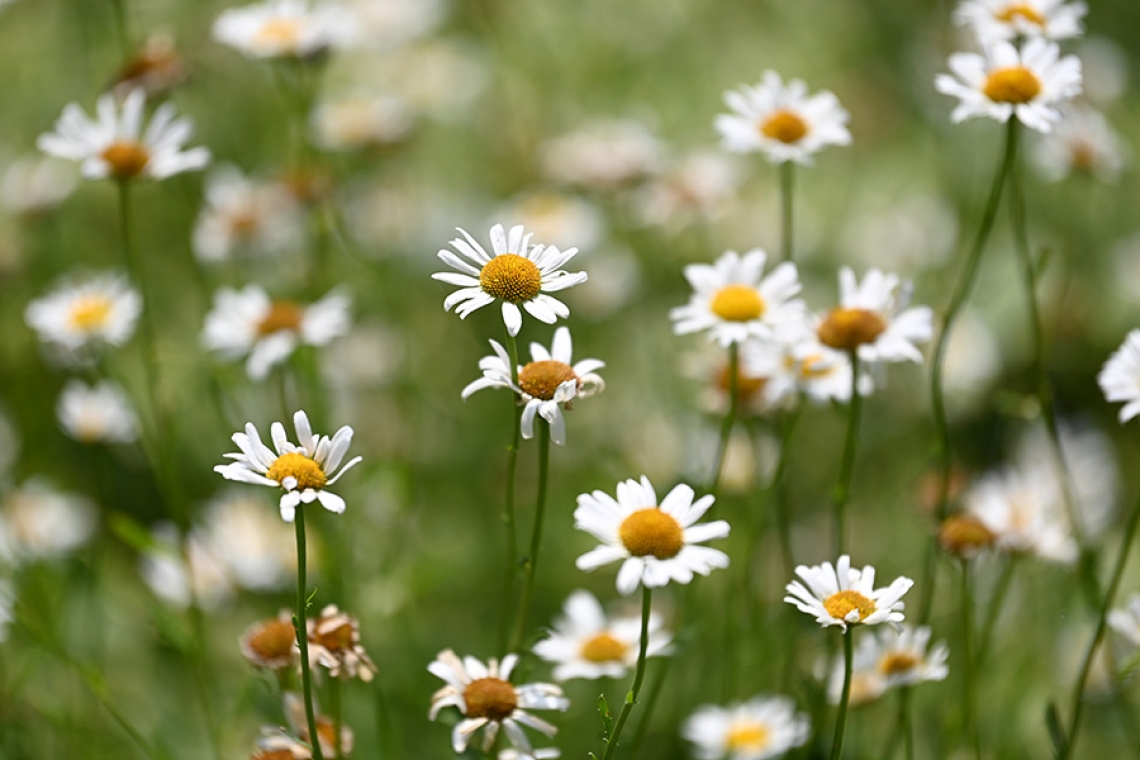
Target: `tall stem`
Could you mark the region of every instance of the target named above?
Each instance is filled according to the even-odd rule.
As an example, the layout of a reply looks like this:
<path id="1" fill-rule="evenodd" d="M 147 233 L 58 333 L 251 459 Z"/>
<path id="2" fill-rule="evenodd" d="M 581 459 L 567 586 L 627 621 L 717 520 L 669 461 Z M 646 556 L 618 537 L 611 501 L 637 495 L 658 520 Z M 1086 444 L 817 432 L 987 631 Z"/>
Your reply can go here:
<path id="1" fill-rule="evenodd" d="M 1016 555 L 1011 555 L 1007 560 L 987 607 L 977 647 L 976 662 L 976 667 L 980 669 L 984 664 L 993 635 L 997 620 L 1003 607 L 1003 603 L 1011 582 L 1016 561 Z"/>
<path id="2" fill-rule="evenodd" d="M 854 467 L 858 430 L 862 411 L 863 399 L 858 389 L 860 368 L 860 362 L 856 349 L 849 352 L 852 374 L 850 403 L 847 429 L 838 479 L 833 496 L 835 519 L 835 556 L 840 556 L 845 553 L 846 509 L 850 494 L 850 485 Z"/>
<path id="3" fill-rule="evenodd" d="M 295 527 L 297 551 L 297 610 L 294 622 L 300 654 L 302 677 L 302 689 L 309 736 L 313 760 L 323 760 L 312 697 L 312 681 L 310 669 L 306 613 L 307 598 L 306 589 L 306 557 L 305 512 L 304 505 L 298 505 L 295 515 Z"/>
<path id="4" fill-rule="evenodd" d="M 631 689 L 627 694 L 624 704 L 611 734 L 608 738 L 602 760 L 610 760 L 618 744 L 618 740 L 634 704 L 637 700 L 644 679 L 648 638 L 648 629 L 651 610 L 651 589 L 643 584 L 642 613 L 639 652 L 634 681 Z"/>
<path id="5" fill-rule="evenodd" d="M 974 653 L 974 604 L 970 581 L 969 563 L 964 559 L 961 563 L 961 593 L 962 655 L 964 676 L 963 681 L 963 725 L 966 739 L 974 749 L 975 757 L 981 758 L 980 741 L 976 723 L 976 697 L 977 659 Z"/>
<path id="6" fill-rule="evenodd" d="M 791 541 L 791 520 L 788 511 L 788 472 L 791 458 L 790 451 L 795 430 L 800 414 L 799 407 L 783 415 L 780 437 L 781 441 L 778 461 L 773 478 L 774 509 L 778 532 L 785 577 L 790 578 L 794 576 L 795 561 Z"/>
<path id="7" fill-rule="evenodd" d="M 343 722 L 342 689 L 342 677 L 330 678 L 329 690 L 330 706 L 333 721 L 334 731 L 333 743 L 334 757 L 338 759 L 343 758 L 342 738 Z"/>
<path id="8" fill-rule="evenodd" d="M 794 162 L 786 161 L 780 165 L 781 221 L 781 253 L 783 262 L 792 262 L 794 253 L 793 202 L 794 192 Z"/>
<path id="9" fill-rule="evenodd" d="M 500 651 L 512 651 L 507 649 L 507 641 L 518 563 L 518 555 L 515 516 L 515 485 L 518 457 L 521 441 L 521 419 L 522 409 L 512 392 L 512 441 L 508 449 L 507 476 L 503 517 L 506 534 L 506 562 L 502 595 L 500 629 L 499 633 Z M 518 378 L 518 352 L 516 338 L 508 333 L 506 342 L 510 364 L 511 377 L 516 386 Z"/>
<path id="10" fill-rule="evenodd" d="M 529 611 L 541 542 L 545 511 L 549 466 L 550 433 L 549 426 L 541 420 L 537 426 L 536 434 L 538 438 L 539 454 L 538 487 L 535 516 L 527 561 L 523 592 L 520 601 L 514 634 L 509 652 L 517 652 L 521 646 Z"/>
<path id="11" fill-rule="evenodd" d="M 848 711 L 853 667 L 853 627 L 849 626 L 844 633 L 844 682 L 836 719 L 835 730 L 830 758 L 833 760 L 837 760 L 841 757 L 845 731 L 846 720 Z"/>
<path id="12" fill-rule="evenodd" d="M 115 20 L 116 33 L 121 53 L 125 63 L 129 58 L 132 51 L 127 21 L 127 17 L 125 5 L 125 0 L 113 0 L 113 9 Z"/>
<path id="13" fill-rule="evenodd" d="M 710 485 L 709 492 L 716 495 L 725 458 L 737 412 L 739 389 L 739 345 L 734 342 L 728 346 L 728 407 L 721 425 Z"/>

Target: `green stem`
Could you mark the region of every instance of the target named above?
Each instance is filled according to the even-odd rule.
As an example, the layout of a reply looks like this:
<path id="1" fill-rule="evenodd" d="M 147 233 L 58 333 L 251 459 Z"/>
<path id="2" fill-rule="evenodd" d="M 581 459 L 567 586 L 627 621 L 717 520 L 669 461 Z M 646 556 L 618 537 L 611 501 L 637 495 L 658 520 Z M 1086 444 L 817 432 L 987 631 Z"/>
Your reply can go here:
<path id="1" fill-rule="evenodd" d="M 344 757 L 342 747 L 343 709 L 342 704 L 342 677 L 331 678 L 329 688 L 330 706 L 334 727 L 334 737 L 333 742 L 335 758 L 339 759 Z"/>
<path id="2" fill-rule="evenodd" d="M 790 578 L 794 577 L 795 563 L 791 540 L 791 519 L 788 513 L 788 473 L 791 457 L 790 453 L 793 437 L 800 415 L 799 407 L 783 415 L 781 430 L 781 440 L 778 462 L 773 478 L 774 509 L 779 537 L 785 577 Z"/>
<path id="3" fill-rule="evenodd" d="M 132 50 L 127 22 L 127 16 L 125 6 L 125 0 L 113 0 L 112 4 L 115 20 L 115 25 L 121 54 L 125 63 L 131 57 Z"/>
<path id="4" fill-rule="evenodd" d="M 856 349 L 849 352 L 852 376 L 851 383 L 851 396 L 847 427 L 839 475 L 833 496 L 835 519 L 835 556 L 842 556 L 845 552 L 846 510 L 850 495 L 850 485 L 853 473 L 857 442 L 857 438 L 863 403 L 863 398 L 859 391 L 858 384 L 860 369 L 860 362 Z"/>
<path id="5" fill-rule="evenodd" d="M 1016 563 L 1016 557 L 1011 554 L 1002 570 L 987 608 L 977 646 L 976 666 L 979 670 L 983 666 L 992 640 L 994 630 L 1013 576 L 1014 567 Z"/>
<path id="6" fill-rule="evenodd" d="M 728 346 L 728 408 L 721 425 L 716 453 L 713 466 L 712 476 L 708 491 L 715 496 L 717 492 L 733 425 L 737 414 L 739 377 L 739 345 L 734 342 Z"/>
<path id="7" fill-rule="evenodd" d="M 506 563 L 502 596 L 501 617 L 499 635 L 499 651 L 512 651 L 507 649 L 507 641 L 515 580 L 519 565 L 517 543 L 515 507 L 515 485 L 518 457 L 521 444 L 521 421 L 522 407 L 512 393 L 512 441 L 508 449 L 507 476 L 505 491 L 505 505 L 502 519 L 506 530 Z M 518 352 L 516 338 L 508 333 L 506 343 L 510 364 L 511 377 L 517 388 L 518 372 Z"/>
<path id="8" fill-rule="evenodd" d="M 844 682 L 836 719 L 835 730 L 830 758 L 833 760 L 837 760 L 841 757 L 848 711 L 853 667 L 853 627 L 849 626 L 844 633 Z"/>
<path id="9" fill-rule="evenodd" d="M 520 651 L 527 618 L 529 611 L 540 548 L 545 513 L 549 466 L 550 434 L 549 426 L 540 417 L 536 429 L 539 451 L 538 490 L 536 504 L 536 510 L 526 567 L 526 573 L 516 621 L 514 633 L 509 651 L 514 652 Z"/>
<path id="10" fill-rule="evenodd" d="M 305 526 L 305 508 L 303 504 L 297 506 L 294 522 L 295 526 L 297 550 L 297 611 L 294 620 L 300 654 L 302 678 L 302 689 L 307 723 L 313 760 L 323 760 L 312 697 L 312 679 L 310 669 L 306 614 L 307 599 L 306 590 L 306 549 Z"/>
<path id="11" fill-rule="evenodd" d="M 779 166 L 780 181 L 781 205 L 781 245 L 782 261 L 790 263 L 793 259 L 793 245 L 794 237 L 793 216 L 794 162 L 786 161 Z"/>
<path id="12" fill-rule="evenodd" d="M 974 606 L 970 580 L 969 564 L 964 559 L 961 563 L 961 608 L 963 677 L 963 726 L 966 739 L 974 749 L 975 756 L 981 758 L 980 741 L 976 723 L 976 695 L 977 659 L 974 654 Z"/>
<path id="13" fill-rule="evenodd" d="M 889 760 L 893 757 L 898 741 L 903 740 L 907 760 L 913 760 L 914 755 L 913 736 L 913 728 L 911 719 L 912 691 L 911 686 L 902 686 L 899 691 L 898 708 L 894 729 L 889 733 L 886 747 L 880 756 L 885 760 Z"/>
<path id="14" fill-rule="evenodd" d="M 648 641 L 648 629 L 651 612 L 651 600 L 652 590 L 643 584 L 641 631 L 638 657 L 634 681 L 631 689 L 628 693 L 612 733 L 608 738 L 602 760 L 610 760 L 618 744 L 618 740 L 634 704 L 636 703 L 645 675 L 646 656 Z"/>

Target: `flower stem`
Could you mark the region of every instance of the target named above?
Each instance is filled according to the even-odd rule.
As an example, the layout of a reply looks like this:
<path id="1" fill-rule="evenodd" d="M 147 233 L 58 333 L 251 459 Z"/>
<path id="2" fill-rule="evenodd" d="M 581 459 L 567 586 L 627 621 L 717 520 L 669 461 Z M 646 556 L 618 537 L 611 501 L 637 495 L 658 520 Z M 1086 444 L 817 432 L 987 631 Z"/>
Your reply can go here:
<path id="1" fill-rule="evenodd" d="M 648 629 L 651 610 L 651 600 L 652 590 L 643 585 L 641 631 L 638 657 L 633 685 L 627 695 L 621 711 L 611 734 L 608 738 L 602 760 L 610 760 L 618 744 L 618 740 L 634 704 L 635 704 L 644 680 L 648 639 Z"/>
<path id="2" fill-rule="evenodd" d="M 834 760 L 838 760 L 841 756 L 848 710 L 853 666 L 853 627 L 849 626 L 844 633 L 844 683 L 836 719 L 835 730 L 830 758 Z"/>
<path id="3" fill-rule="evenodd" d="M 737 413 L 739 377 L 739 348 L 736 342 L 729 344 L 728 351 L 728 408 L 722 422 L 713 466 L 712 475 L 708 491 L 715 496 L 717 492 L 729 441 Z"/>
<path id="4" fill-rule="evenodd" d="M 507 643 L 515 580 L 519 564 L 518 558 L 515 511 L 515 485 L 518 457 L 521 441 L 521 418 L 522 408 L 512 394 L 512 441 L 508 449 L 507 476 L 505 491 L 505 503 L 502 517 L 506 532 L 506 562 L 502 597 L 501 618 L 499 634 L 500 651 L 508 651 Z M 518 365 L 518 352 L 516 338 L 508 333 L 506 342 L 510 363 L 511 380 L 517 385 Z"/>
<path id="5" fill-rule="evenodd" d="M 1013 576 L 1014 567 L 1016 563 L 1016 556 L 1011 554 L 1002 570 L 988 605 L 978 641 L 975 666 L 979 669 L 983 667 L 993 635 L 994 630 Z"/>
<path id="6" fill-rule="evenodd" d="M 779 171 L 780 177 L 781 209 L 781 247 L 782 261 L 790 263 L 793 259 L 793 244 L 794 236 L 793 219 L 794 162 L 786 161 L 780 165 Z"/>
<path id="7" fill-rule="evenodd" d="M 854 467 L 858 430 L 862 411 L 863 399 L 859 392 L 858 383 L 860 368 L 860 362 L 856 349 L 849 352 L 852 376 L 851 385 L 851 396 L 847 428 L 838 479 L 833 495 L 835 518 L 835 557 L 844 554 L 846 526 L 846 509 L 850 494 L 850 485 Z"/>
<path id="8" fill-rule="evenodd" d="M 538 488 L 534 521 L 528 556 L 526 562 L 526 573 L 516 621 L 514 633 L 509 651 L 517 652 L 521 646 L 532 595 L 537 563 L 540 550 L 545 511 L 549 466 L 550 432 L 548 424 L 540 422 L 537 427 L 536 435 L 538 439 L 539 453 Z"/>
<path id="9" fill-rule="evenodd" d="M 980 741 L 976 723 L 976 667 L 978 661 L 974 653 L 974 604 L 970 580 L 970 566 L 964 559 L 961 563 L 961 589 L 962 659 L 964 664 L 963 693 L 963 726 L 966 739 L 974 748 L 975 757 L 981 758 Z"/>
<path id="10" fill-rule="evenodd" d="M 333 740 L 334 756 L 338 760 L 343 757 L 342 744 L 343 713 L 342 700 L 342 677 L 330 678 L 329 691 L 330 707 L 334 728 L 334 736 Z"/>
<path id="11" fill-rule="evenodd" d="M 297 609 L 294 622 L 300 654 L 302 678 L 302 689 L 308 729 L 313 760 L 323 760 L 317 728 L 312 696 L 312 679 L 310 670 L 306 612 L 307 601 L 306 594 L 306 558 L 305 513 L 304 505 L 298 505 L 294 520 L 296 536 L 297 554 Z"/>
<path id="12" fill-rule="evenodd" d="M 791 520 L 788 511 L 788 471 L 790 467 L 790 451 L 795 430 L 800 417 L 799 407 L 783 415 L 780 436 L 780 450 L 772 484 L 775 517 L 778 531 L 785 576 L 789 578 L 794 576 L 795 561 L 791 541 Z"/>
<path id="13" fill-rule="evenodd" d="M 127 15 L 125 5 L 125 0 L 113 0 L 113 9 L 115 20 L 115 26 L 121 53 L 123 57 L 124 62 L 128 60 L 132 52 L 128 27 L 127 22 Z"/>

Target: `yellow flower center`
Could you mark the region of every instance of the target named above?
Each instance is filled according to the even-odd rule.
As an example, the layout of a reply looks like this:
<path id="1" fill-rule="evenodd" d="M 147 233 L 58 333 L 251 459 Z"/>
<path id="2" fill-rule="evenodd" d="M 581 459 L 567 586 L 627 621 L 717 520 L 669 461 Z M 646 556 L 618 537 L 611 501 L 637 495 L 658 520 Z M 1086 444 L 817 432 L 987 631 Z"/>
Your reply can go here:
<path id="1" fill-rule="evenodd" d="M 296 632 L 291 622 L 276 619 L 267 622 L 250 636 L 247 641 L 248 648 L 261 659 L 266 661 L 282 659 L 291 657 L 296 641 Z"/>
<path id="2" fill-rule="evenodd" d="M 919 658 L 908 652 L 892 652 L 884 656 L 878 663 L 878 669 L 883 675 L 888 676 L 904 675 L 914 670 L 921 662 Z"/>
<path id="3" fill-rule="evenodd" d="M 837 365 L 828 361 L 822 354 L 811 354 L 804 358 L 800 363 L 799 374 L 802 379 L 807 380 L 818 379 L 830 375 L 834 373 Z"/>
<path id="4" fill-rule="evenodd" d="M 725 321 L 746 322 L 760 318 L 766 310 L 766 305 L 764 300 L 755 288 L 741 284 L 730 284 L 718 290 L 711 300 L 710 307 L 711 311 Z"/>
<path id="5" fill-rule="evenodd" d="M 84 332 L 93 332 L 102 328 L 107 324 L 113 310 L 113 303 L 108 297 L 101 295 L 89 295 L 78 298 L 72 305 L 70 312 L 70 322 L 75 329 Z"/>
<path id="6" fill-rule="evenodd" d="M 1004 103 L 1016 105 L 1028 103 L 1038 96 L 1042 89 L 1040 80 L 1032 71 L 1020 66 L 995 69 L 988 76 L 983 91 L 987 98 L 996 103 Z"/>
<path id="7" fill-rule="evenodd" d="M 778 110 L 760 125 L 759 131 L 766 137 L 788 144 L 796 143 L 805 136 L 808 130 L 807 125 L 801 117 L 789 110 Z"/>
<path id="8" fill-rule="evenodd" d="M 527 363 L 519 372 L 519 386 L 523 392 L 536 399 L 547 400 L 553 399 L 557 388 L 566 381 L 577 381 L 578 377 L 570 366 L 562 362 L 551 360 L 544 360 Z"/>
<path id="9" fill-rule="evenodd" d="M 619 536 L 622 543 L 631 555 L 639 557 L 652 556 L 663 560 L 676 556 L 684 546 L 683 531 L 680 525 L 674 518 L 655 507 L 648 507 L 634 512 L 624 519 L 619 529 Z"/>
<path id="10" fill-rule="evenodd" d="M 767 382 L 767 378 L 749 375 L 742 371 L 738 370 L 736 379 L 738 400 L 751 398 L 763 390 Z M 730 378 L 729 367 L 725 365 L 720 367 L 716 375 L 715 381 L 716 387 L 727 394 L 729 392 Z"/>
<path id="11" fill-rule="evenodd" d="M 1019 17 L 1024 20 L 1037 25 L 1041 27 L 1045 26 L 1047 19 L 1038 12 L 1033 6 L 1028 3 L 1012 3 L 995 14 L 996 20 L 1006 23 L 1012 23 Z"/>
<path id="12" fill-rule="evenodd" d="M 101 156 L 109 166 L 112 177 L 121 180 L 128 179 L 138 176 L 149 162 L 150 154 L 144 146 L 132 140 L 119 140 L 114 142 L 103 151 Z"/>
<path id="13" fill-rule="evenodd" d="M 467 686 L 463 694 L 466 707 L 465 718 L 484 718 L 494 721 L 501 721 L 510 716 L 518 706 L 517 693 L 512 685 L 506 681 L 496 678 L 482 678 L 474 681 Z"/>
<path id="14" fill-rule="evenodd" d="M 823 601 L 823 605 L 828 614 L 839 620 L 847 620 L 847 616 L 853 611 L 858 611 L 858 622 L 862 621 L 876 610 L 875 602 L 856 591 L 848 589 L 833 594 Z"/>
<path id="15" fill-rule="evenodd" d="M 771 732 L 768 727 L 759 723 L 743 723 L 732 727 L 725 740 L 725 749 L 729 751 L 741 750 L 750 751 L 757 751 L 766 748 L 770 742 Z"/>
<path id="16" fill-rule="evenodd" d="M 584 660 L 595 663 L 616 662 L 623 662 L 628 651 L 628 646 L 616 639 L 608 633 L 603 632 L 586 641 L 581 647 L 580 654 Z"/>
<path id="17" fill-rule="evenodd" d="M 295 490 L 318 489 L 322 488 L 327 482 L 327 477 L 319 465 L 303 453 L 291 452 L 279 456 L 266 473 L 267 478 L 281 483 L 290 476 L 296 479 Z"/>
<path id="18" fill-rule="evenodd" d="M 507 253 L 496 256 L 484 265 L 480 273 L 480 285 L 485 292 L 493 297 L 516 304 L 532 299 L 540 293 L 542 276 L 538 267 L 528 258 L 512 253 Z"/>
<path id="19" fill-rule="evenodd" d="M 818 329 L 818 337 L 823 344 L 838 350 L 852 351 L 860 345 L 874 342 L 887 326 L 884 320 L 878 314 L 864 309 L 837 307 L 831 310 Z"/>
<path id="20" fill-rule="evenodd" d="M 272 302 L 269 310 L 258 324 L 256 329 L 258 336 L 267 336 L 282 330 L 299 331 L 303 320 L 304 308 L 298 304 L 287 301 Z"/>
<path id="21" fill-rule="evenodd" d="M 271 45 L 292 48 L 299 43 L 302 29 L 299 20 L 291 18 L 271 18 L 262 25 L 255 37 L 256 41 L 264 45 Z"/>
<path id="22" fill-rule="evenodd" d="M 968 556 L 993 544 L 996 536 L 979 519 L 971 515 L 955 515 L 950 517 L 942 524 L 939 534 L 939 541 L 943 549 L 949 553 L 960 556 Z"/>

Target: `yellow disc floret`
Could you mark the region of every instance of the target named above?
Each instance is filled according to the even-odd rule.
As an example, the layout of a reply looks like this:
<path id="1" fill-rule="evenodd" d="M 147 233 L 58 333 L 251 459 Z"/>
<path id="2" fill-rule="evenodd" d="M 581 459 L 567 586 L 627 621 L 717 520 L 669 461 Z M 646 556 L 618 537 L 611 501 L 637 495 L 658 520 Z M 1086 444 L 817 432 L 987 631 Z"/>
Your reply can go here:
<path id="1" fill-rule="evenodd" d="M 484 265 L 480 273 L 480 285 L 483 291 L 495 298 L 517 304 L 534 298 L 540 292 L 542 275 L 537 265 L 526 257 L 511 253 L 497 255 Z"/>
<path id="2" fill-rule="evenodd" d="M 1031 5 L 1028 3 L 1012 3 L 995 14 L 995 19 L 1005 23 L 1011 23 L 1020 18 L 1041 27 L 1045 26 L 1047 19 Z"/>
<path id="3" fill-rule="evenodd" d="M 103 295 L 91 295 L 78 298 L 71 306 L 70 313 L 70 321 L 73 327 L 84 332 L 92 332 L 105 326 L 109 319 L 113 309 L 112 300 Z"/>
<path id="4" fill-rule="evenodd" d="M 652 556 L 658 559 L 668 559 L 677 555 L 684 546 L 683 529 L 675 519 L 655 506 L 636 511 L 624 519 L 619 529 L 619 536 L 622 543 L 631 555 L 639 557 Z"/>
<path id="5" fill-rule="evenodd" d="M 895 676 L 904 675 L 914 670 L 921 663 L 920 659 L 910 652 L 904 652 L 901 651 L 888 653 L 878 662 L 878 669 L 884 676 Z"/>
<path id="6" fill-rule="evenodd" d="M 786 144 L 792 144 L 797 142 L 805 136 L 808 130 L 806 122 L 798 115 L 788 110 L 778 110 L 766 119 L 760 126 L 759 131 L 766 137 L 777 140 Z"/>
<path id="7" fill-rule="evenodd" d="M 726 749 L 732 751 L 758 751 L 766 748 L 770 741 L 771 732 L 768 727 L 759 723 L 742 723 L 733 726 L 729 731 L 725 740 Z"/>
<path id="8" fill-rule="evenodd" d="M 838 307 L 831 310 L 818 329 L 818 337 L 823 344 L 838 350 L 852 351 L 860 345 L 873 343 L 886 328 L 886 322 L 877 313 L 863 309 Z"/>
<path id="9" fill-rule="evenodd" d="M 710 309 L 715 315 L 727 321 L 740 322 L 745 322 L 761 318 L 766 310 L 766 304 L 759 292 L 755 288 L 741 284 L 730 284 L 718 290 L 711 300 Z"/>
<path id="10" fill-rule="evenodd" d="M 301 452 L 291 452 L 279 456 L 266 473 L 267 478 L 282 484 L 286 479 L 291 477 L 296 480 L 295 490 L 318 489 L 322 488 L 327 482 L 327 477 L 319 465 L 313 460 Z"/>
<path id="11" fill-rule="evenodd" d="M 297 19 L 277 17 L 267 20 L 257 32 L 255 38 L 258 43 L 269 46 L 276 46 L 290 49 L 294 48 L 299 44 L 301 36 L 301 25 Z"/>
<path id="12" fill-rule="evenodd" d="M 849 622 L 848 616 L 853 610 L 858 612 L 858 623 L 862 621 L 876 610 L 875 602 L 855 590 L 848 589 L 833 594 L 823 601 L 823 605 L 828 614 L 837 619 Z"/>
<path id="13" fill-rule="evenodd" d="M 1040 80 L 1032 71 L 1019 66 L 996 69 L 989 73 L 983 91 L 987 98 L 996 103 L 1005 103 L 1015 105 L 1028 103 L 1038 96 L 1042 88 Z"/>
<path id="14" fill-rule="evenodd" d="M 586 641 L 581 647 L 580 654 L 583 659 L 594 663 L 617 662 L 623 662 L 625 658 L 629 648 L 626 644 L 619 641 L 608 633 L 603 632 Z"/>
<path id="15" fill-rule="evenodd" d="M 578 380 L 577 376 L 569 365 L 555 360 L 543 360 L 528 363 L 519 371 L 519 386 L 523 392 L 534 398 L 542 400 L 552 400 L 558 387 L 565 382 Z"/>
<path id="16" fill-rule="evenodd" d="M 512 685 L 506 681 L 496 678 L 484 678 L 475 680 L 466 687 L 463 697 L 466 708 L 465 717 L 470 718 L 484 718 L 494 721 L 501 721 L 511 715 L 517 707 L 518 703 L 517 693 Z"/>
<path id="17" fill-rule="evenodd" d="M 138 176 L 150 161 L 150 155 L 147 149 L 137 142 L 129 140 L 120 140 L 114 142 L 102 152 L 101 157 L 109 165 L 110 173 L 113 178 L 121 180 L 128 179 Z"/>
<path id="18" fill-rule="evenodd" d="M 304 315 L 304 309 L 298 304 L 286 301 L 273 302 L 268 311 L 258 324 L 256 329 L 258 336 L 266 336 L 282 330 L 299 331 L 301 327 Z"/>

